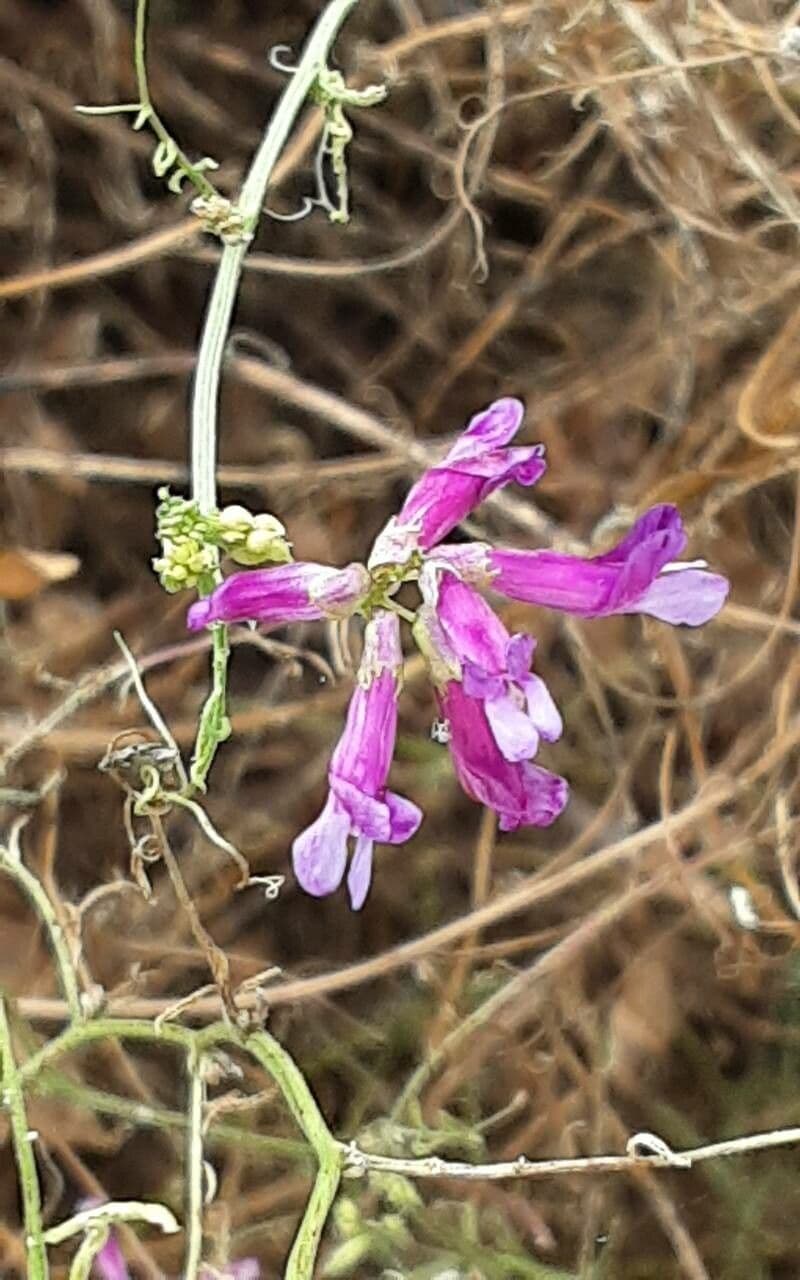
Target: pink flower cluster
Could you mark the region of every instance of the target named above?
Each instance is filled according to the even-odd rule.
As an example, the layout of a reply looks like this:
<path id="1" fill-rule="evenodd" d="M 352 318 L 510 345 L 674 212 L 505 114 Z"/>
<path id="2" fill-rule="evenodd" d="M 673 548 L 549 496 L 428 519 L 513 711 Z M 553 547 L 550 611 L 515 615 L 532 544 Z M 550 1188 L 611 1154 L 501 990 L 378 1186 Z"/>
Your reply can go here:
<path id="1" fill-rule="evenodd" d="M 504 549 L 481 543 L 443 544 L 442 540 L 491 493 L 512 481 L 530 487 L 546 471 L 543 446 L 509 447 L 525 411 L 518 399 L 502 398 L 473 418 L 444 459 L 422 476 L 375 542 L 366 566 L 354 563 L 341 570 L 308 562 L 237 573 L 189 609 L 188 624 L 193 631 L 211 623 L 253 620 L 275 624 L 362 614 L 367 619 L 362 659 L 343 734 L 330 760 L 328 796 L 320 816 L 293 842 L 293 863 L 299 883 L 317 897 L 334 891 L 346 876 L 353 909 L 363 906 L 371 881 L 374 843 L 403 843 L 415 833 L 423 816 L 416 805 L 386 788 L 395 742 L 402 661 L 399 620 L 391 598 L 404 581 L 417 580 L 423 598 L 413 625 L 413 637 L 426 658 L 455 770 L 466 794 L 497 812 L 501 830 L 552 824 L 568 800 L 568 782 L 534 762 L 541 744 L 556 741 L 562 732 L 562 719 L 542 678 L 530 671 L 536 642 L 525 634 L 511 635 L 477 589 L 588 618 L 623 613 L 644 613 L 671 624 L 701 625 L 716 615 L 727 597 L 728 581 L 699 563 L 680 563 L 687 539 L 678 510 L 669 504 L 650 508 L 613 550 L 589 559 L 549 551 Z"/>

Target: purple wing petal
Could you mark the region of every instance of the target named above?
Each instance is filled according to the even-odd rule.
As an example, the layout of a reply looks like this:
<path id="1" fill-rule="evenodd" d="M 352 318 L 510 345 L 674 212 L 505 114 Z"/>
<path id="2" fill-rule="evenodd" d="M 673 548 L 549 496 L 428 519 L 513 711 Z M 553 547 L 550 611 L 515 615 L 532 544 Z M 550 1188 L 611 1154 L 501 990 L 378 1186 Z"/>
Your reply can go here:
<path id="1" fill-rule="evenodd" d="M 677 508 L 670 504 L 659 504 L 646 511 L 634 524 L 627 534 L 609 551 L 594 558 L 594 563 L 614 565 L 623 563 L 635 549 L 643 543 L 653 539 L 662 544 L 667 552 L 666 563 L 677 558 L 685 548 L 687 539 L 681 516 Z"/>
<path id="2" fill-rule="evenodd" d="M 559 740 L 563 731 L 563 722 L 560 713 L 544 680 L 537 675 L 529 674 L 521 683 L 526 698 L 528 711 L 532 721 L 545 741 L 552 742 Z"/>
<path id="3" fill-rule="evenodd" d="M 348 814 L 350 829 L 353 834 L 366 836 L 371 839 L 383 842 L 388 841 L 391 831 L 391 815 L 385 802 L 366 793 L 345 778 L 331 773 L 329 779 L 331 790 L 340 806 Z"/>
<path id="4" fill-rule="evenodd" d="M 489 674 L 481 667 L 466 659 L 462 665 L 464 691 L 471 697 L 484 700 L 500 698 L 505 694 L 505 681 L 502 676 Z"/>
<path id="5" fill-rule="evenodd" d="M 499 448 L 509 442 L 517 432 L 524 416 L 524 406 L 520 400 L 512 397 L 505 397 L 495 401 L 485 410 L 473 416 L 441 465 L 447 466 Z"/>
<path id="6" fill-rule="evenodd" d="M 387 843 L 396 844 L 404 843 L 414 835 L 419 827 L 423 816 L 422 810 L 410 800 L 391 791 L 387 791 L 384 798 L 390 814 L 390 833 L 387 839 Z"/>
<path id="7" fill-rule="evenodd" d="M 356 842 L 355 851 L 352 858 L 347 878 L 347 884 L 353 911 L 360 910 L 366 899 L 371 882 L 374 842 L 366 836 L 360 836 Z"/>
<path id="8" fill-rule="evenodd" d="M 520 682 L 527 678 L 530 670 L 537 643 L 533 636 L 525 633 L 516 633 L 509 638 L 506 651 L 506 665 L 510 678 Z"/>
<path id="9" fill-rule="evenodd" d="M 517 766 L 521 772 L 525 803 L 515 810 L 509 809 L 499 813 L 499 829 L 505 832 L 512 831 L 523 825 L 542 827 L 550 826 L 560 815 L 569 800 L 569 788 L 566 780 L 526 760 Z"/>
<path id="10" fill-rule="evenodd" d="M 498 698 L 486 700 L 484 704 L 485 713 L 495 742 L 504 759 L 511 762 L 531 759 L 536 754 L 539 744 L 539 734 L 531 719 L 521 707 L 507 693 Z"/>
<path id="11" fill-rule="evenodd" d="M 648 614 L 664 622 L 694 626 L 703 625 L 720 611 L 728 595 L 729 583 L 724 577 L 704 570 L 687 568 L 682 570 L 671 570 L 664 572 L 653 582 L 639 599 L 632 611 Z"/>
<path id="12" fill-rule="evenodd" d="M 314 896 L 323 896 L 332 892 L 339 886 L 344 875 L 347 855 L 347 841 L 350 831 L 350 818 L 331 793 L 322 812 L 316 820 L 295 839 L 292 848 L 293 863 L 296 876 L 303 889 Z"/>

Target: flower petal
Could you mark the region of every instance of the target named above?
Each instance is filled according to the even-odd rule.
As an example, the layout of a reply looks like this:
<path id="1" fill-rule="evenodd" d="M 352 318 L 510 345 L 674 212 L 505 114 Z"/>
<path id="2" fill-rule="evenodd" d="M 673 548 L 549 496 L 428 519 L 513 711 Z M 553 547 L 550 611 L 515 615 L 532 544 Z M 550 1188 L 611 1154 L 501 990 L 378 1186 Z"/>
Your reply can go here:
<path id="1" fill-rule="evenodd" d="M 513 699 L 509 694 L 505 693 L 499 697 L 485 700 L 484 707 L 487 719 L 495 742 L 505 760 L 512 762 L 530 759 L 535 756 L 539 745 L 539 734 L 531 718 Z M 465 692 L 469 692 L 465 683 Z"/>
<path id="2" fill-rule="evenodd" d="M 443 466 L 478 456 L 485 452 L 495 450 L 509 442 L 517 432 L 523 420 L 525 409 L 521 401 L 513 397 L 504 397 L 493 402 L 484 410 L 473 416 L 443 461 Z"/>
<path id="3" fill-rule="evenodd" d="M 528 761 L 523 761 L 519 766 L 524 795 L 524 804 L 517 810 L 507 809 L 499 814 L 500 831 L 509 832 L 526 825 L 541 827 L 550 826 L 560 815 L 569 800 L 569 787 L 565 779 Z"/>
<path id="4" fill-rule="evenodd" d="M 660 567 L 679 556 L 685 548 L 687 539 L 680 512 L 673 504 L 658 504 L 645 512 L 634 524 L 626 535 L 610 550 L 594 558 L 594 562 L 600 564 L 620 564 L 625 562 L 633 551 L 642 543 L 653 540 L 664 546 L 667 554 Z"/>
<path id="5" fill-rule="evenodd" d="M 526 679 L 529 675 L 537 643 L 533 636 L 525 633 L 518 633 L 510 636 L 506 649 L 506 666 L 509 676 L 516 681 L 520 682 Z"/>
<path id="6" fill-rule="evenodd" d="M 729 583 L 724 577 L 704 570 L 688 569 L 664 572 L 650 585 L 637 602 L 632 612 L 648 614 L 667 623 L 695 626 L 703 625 L 717 614 L 725 603 L 729 590 Z"/>
<path id="7" fill-rule="evenodd" d="M 535 674 L 528 674 L 521 683 L 526 699 L 529 714 L 541 737 L 548 742 L 558 741 L 563 731 L 563 722 L 560 713 L 544 680 Z"/>
<path id="8" fill-rule="evenodd" d="M 389 811 L 390 819 L 390 832 L 386 843 L 397 844 L 403 843 L 414 835 L 420 826 L 423 816 L 422 810 L 409 799 L 387 790 L 384 799 Z"/>
<path id="9" fill-rule="evenodd" d="M 276 624 L 348 616 L 353 612 L 369 589 L 369 575 L 363 565 L 353 564 L 341 569 L 309 562 L 297 562 L 266 569 L 237 572 L 229 576 L 205 599 L 197 602 L 188 612 L 187 625 L 190 630 L 197 630 L 212 622 L 220 621 L 232 623 L 250 620 Z"/>
<path id="10" fill-rule="evenodd" d="M 383 671 L 367 688 L 357 685 L 350 699 L 345 727 L 332 755 L 330 768 L 331 774 L 347 780 L 368 795 L 375 795 L 385 786 L 394 751 L 397 721 L 397 679 L 390 671 Z"/>
<path id="11" fill-rule="evenodd" d="M 351 827 L 349 817 L 331 792 L 319 817 L 295 839 L 292 848 L 293 863 L 296 876 L 303 889 L 314 896 L 323 896 L 332 892 L 339 886 L 344 875 L 347 856 L 347 841 Z"/>
<path id="12" fill-rule="evenodd" d="M 383 800 L 370 795 L 346 779 L 331 772 L 329 776 L 330 787 L 339 804 L 348 815 L 351 832 L 356 835 L 363 835 L 375 840 L 387 842 L 391 831 L 391 817 L 388 807 Z"/>
<path id="13" fill-rule="evenodd" d="M 685 548 L 686 536 L 677 508 L 663 503 L 645 513 L 622 540 L 608 552 L 590 559 L 549 551 L 524 551 L 493 549 L 487 553 L 493 588 L 509 597 L 587 617 L 621 613 L 641 612 L 640 603 L 664 569 Z M 657 591 L 654 598 L 657 606 L 660 596 Z M 672 598 L 672 588 L 664 593 Z"/>
<path id="14" fill-rule="evenodd" d="M 489 674 L 481 667 L 466 659 L 463 664 L 462 678 L 465 690 L 469 696 L 483 700 L 500 698 L 504 696 L 506 683 L 502 676 Z"/>
<path id="15" fill-rule="evenodd" d="M 367 837 L 360 836 L 356 842 L 355 852 L 352 858 L 347 878 L 347 883 L 352 909 L 356 911 L 360 910 L 366 899 L 371 882 L 374 842 Z"/>
<path id="16" fill-rule="evenodd" d="M 474 589 L 451 572 L 445 571 L 438 574 L 437 610 L 440 621 L 453 648 L 462 662 L 470 662 L 487 673 L 500 675 L 505 673 L 509 638 L 507 630 L 492 608 Z"/>
<path id="17" fill-rule="evenodd" d="M 368 563 L 370 568 L 389 563 L 404 564 L 416 550 L 428 551 L 495 490 L 512 481 L 525 485 L 533 485 L 547 469 L 542 446 L 503 448 L 519 428 L 524 409 L 520 401 L 507 397 L 496 402 L 484 412 L 475 416 L 441 462 L 426 471 L 412 487 L 398 514 L 392 518 L 375 541 Z"/>
<path id="18" fill-rule="evenodd" d="M 482 703 L 468 697 L 457 680 L 438 692 L 439 709 L 451 728 L 450 748 L 456 773 L 467 795 L 498 812 L 502 830 L 513 830 L 522 825 L 546 826 L 553 822 L 565 805 L 568 797 L 568 788 L 565 780 L 525 760 L 517 762 L 507 761 L 498 749 Z"/>

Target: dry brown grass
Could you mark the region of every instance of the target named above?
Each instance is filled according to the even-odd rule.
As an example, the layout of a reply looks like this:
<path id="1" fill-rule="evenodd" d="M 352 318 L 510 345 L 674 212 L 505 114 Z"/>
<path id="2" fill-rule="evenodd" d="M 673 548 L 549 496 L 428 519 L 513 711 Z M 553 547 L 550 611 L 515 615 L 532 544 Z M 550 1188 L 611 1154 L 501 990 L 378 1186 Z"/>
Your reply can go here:
<path id="1" fill-rule="evenodd" d="M 538 635 L 538 657 L 568 726 L 544 762 L 569 777 L 574 799 L 555 829 L 502 837 L 456 788 L 444 751 L 429 740 L 432 705 L 420 671 L 411 671 L 404 699 L 396 784 L 426 807 L 426 824 L 407 851 L 383 850 L 367 909 L 352 917 L 342 897 L 313 902 L 288 881 L 277 903 L 234 890 L 235 870 L 180 817 L 170 832 L 199 914 L 230 962 L 234 982 L 277 964 L 270 1029 L 294 1051 L 336 1133 L 348 1138 L 387 1116 L 413 1070 L 430 1058 L 418 1117 L 446 1152 L 491 1157 L 572 1155 L 621 1149 L 633 1130 L 654 1130 L 675 1146 L 800 1122 L 797 828 L 800 345 L 800 42 L 795 9 L 776 3 L 572 3 L 364 0 L 338 46 L 342 65 L 360 82 L 389 78 L 388 103 L 358 116 L 351 160 L 354 218 L 343 231 L 316 215 L 295 225 L 265 221 L 246 272 L 222 402 L 222 493 L 276 510 L 302 558 L 359 559 L 434 443 L 497 393 L 521 394 L 529 406 L 524 439 L 546 442 L 550 469 L 539 488 L 482 510 L 481 531 L 519 545 L 600 540 L 653 501 L 677 501 L 692 533 L 691 549 L 731 576 L 731 605 L 699 634 L 625 618 L 583 624 L 509 607 L 506 620 Z M 0 188 L 3 514 L 5 546 L 76 553 L 79 575 L 7 606 L 2 642 L 3 827 L 26 808 L 25 855 L 66 912 L 82 908 L 85 973 L 106 990 L 113 1010 L 151 1016 L 208 980 L 204 962 L 163 874 L 150 906 L 126 889 L 127 853 L 118 789 L 95 766 L 113 735 L 144 722 L 134 697 L 120 699 L 115 627 L 150 668 L 148 686 L 181 743 L 189 745 L 206 681 L 206 656 L 182 629 L 184 601 L 164 597 L 151 572 L 154 486 L 185 477 L 187 386 L 215 250 L 147 170 L 148 143 L 122 121 L 74 116 L 73 103 L 131 98 L 130 6 L 106 0 L 6 0 L 1 13 Z M 424 1184 L 392 1262 L 402 1276 L 435 1276 L 432 1259 L 451 1255 L 464 1277 L 577 1276 L 594 1280 L 794 1280 L 800 1273 L 799 1154 L 786 1150 L 678 1174 L 490 1185 Z M 233 659 L 234 736 L 215 765 L 208 810 L 258 874 L 286 873 L 290 839 L 316 812 L 349 681 L 319 686 L 327 634 L 314 626 L 280 635 L 297 653 L 239 645 Z M 187 150 L 216 155 L 232 190 L 281 84 L 263 56 L 270 45 L 300 40 L 318 4 L 154 3 L 151 90 Z M 50 1215 L 61 1216 L 85 1193 L 179 1198 L 180 1135 L 53 1096 L 32 1107 Z M 221 1141 L 212 1229 L 277 1277 L 308 1185 L 297 1165 Z M 17 995 L 22 1042 L 45 1035 L 61 1012 L 46 949 L 12 887 L 1 883 L 0 986 Z M 180 1105 L 170 1058 L 108 1048 L 76 1059 L 63 1079 L 164 1108 Z M 288 153 L 270 202 L 285 213 L 308 188 L 312 118 Z M 0 1274 L 21 1273 L 13 1168 L 0 1160 Z M 138 1276 L 177 1275 L 179 1254 L 168 1239 L 131 1253 Z M 292 1134 L 274 1098 L 258 1097 L 246 1124 L 264 1134 Z M 730 887 L 748 890 L 760 927 L 744 930 L 731 912 Z M 354 1182 L 347 1192 L 373 1224 L 387 1211 L 376 1192 Z M 386 1263 L 360 1262 L 352 1274 L 371 1280 Z"/>

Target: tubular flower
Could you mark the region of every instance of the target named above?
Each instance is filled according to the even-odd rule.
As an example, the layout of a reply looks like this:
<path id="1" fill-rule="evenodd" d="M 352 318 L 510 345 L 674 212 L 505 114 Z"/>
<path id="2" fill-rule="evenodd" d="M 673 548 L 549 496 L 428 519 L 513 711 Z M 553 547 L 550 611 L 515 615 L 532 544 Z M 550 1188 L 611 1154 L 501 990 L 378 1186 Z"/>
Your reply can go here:
<path id="1" fill-rule="evenodd" d="M 370 568 L 386 564 L 405 564 L 415 551 L 426 552 L 434 546 L 494 491 L 512 481 L 529 487 L 539 480 L 546 468 L 543 446 L 506 448 L 519 428 L 524 412 L 523 403 L 513 398 L 496 400 L 486 411 L 473 417 L 445 458 L 437 465 L 427 470 L 411 489 L 399 513 L 391 519 L 376 540 L 368 563 Z"/>
<path id="2" fill-rule="evenodd" d="M 473 589 L 450 572 L 443 573 L 435 586 L 428 566 L 423 572 L 421 584 L 424 596 L 436 602 L 439 622 L 460 665 L 464 694 L 482 703 L 495 744 L 506 760 L 513 762 L 531 758 L 537 753 L 540 741 L 554 742 L 562 735 L 562 719 L 544 681 L 530 670 L 536 643 L 533 637 L 523 634 L 510 635 L 490 606 Z"/>
<path id="3" fill-rule="evenodd" d="M 448 728 L 450 749 L 456 774 L 467 795 L 497 812 L 501 831 L 511 831 L 523 826 L 548 826 L 559 816 L 569 798 L 566 780 L 531 762 L 541 737 L 556 739 L 561 732 L 561 719 L 542 681 L 529 690 L 528 682 L 539 679 L 523 672 L 533 650 L 527 636 L 509 637 L 497 618 L 491 641 L 483 642 L 479 629 L 486 620 L 479 597 L 456 581 L 454 592 L 447 573 L 437 592 L 431 575 L 424 573 L 422 583 L 425 600 L 414 625 L 415 639 L 427 660 L 440 713 Z M 512 725 L 518 726 L 526 746 L 513 741 Z M 490 669 L 474 661 L 476 651 L 490 664 Z"/>
<path id="4" fill-rule="evenodd" d="M 296 562 L 273 568 L 239 572 L 230 576 L 207 597 L 196 602 L 188 611 L 187 624 L 190 630 L 199 630 L 210 623 L 221 622 L 230 623 L 254 620 L 264 623 L 280 624 L 346 617 L 354 612 L 370 588 L 369 574 L 363 565 L 354 563 L 340 569 L 309 562 Z"/>
<path id="5" fill-rule="evenodd" d="M 638 520 L 624 539 L 608 552 L 590 559 L 548 551 L 507 550 L 478 543 L 439 547 L 435 557 L 458 572 L 468 582 L 490 588 L 510 598 L 590 618 L 612 614 L 643 613 L 672 624 L 700 626 L 718 614 L 728 594 L 729 584 L 723 576 L 707 571 L 704 562 L 682 563 L 675 560 L 685 548 L 687 538 L 678 509 L 666 504 L 653 507 Z"/>
<path id="6" fill-rule="evenodd" d="M 344 878 L 350 836 L 356 840 L 347 880 L 352 907 L 358 911 L 366 899 L 371 879 L 374 842 L 401 844 L 415 834 L 423 815 L 416 805 L 386 788 L 396 738 L 397 702 L 402 665 L 398 618 L 392 613 L 380 609 L 367 625 L 363 656 L 344 731 L 334 751 L 329 768 L 329 794 L 321 814 L 293 843 L 294 870 L 302 887 L 317 897 L 333 892 Z"/>

